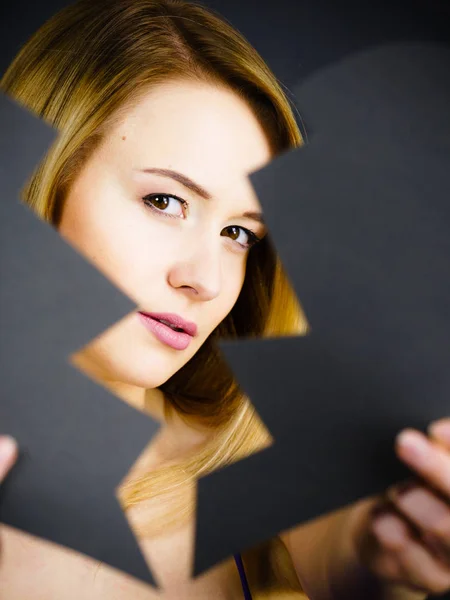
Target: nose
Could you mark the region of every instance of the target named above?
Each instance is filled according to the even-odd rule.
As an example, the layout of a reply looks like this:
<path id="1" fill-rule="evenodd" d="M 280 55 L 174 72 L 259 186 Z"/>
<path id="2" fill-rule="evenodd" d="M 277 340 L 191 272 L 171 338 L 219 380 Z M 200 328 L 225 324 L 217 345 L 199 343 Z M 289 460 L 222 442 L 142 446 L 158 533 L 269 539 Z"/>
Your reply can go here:
<path id="1" fill-rule="evenodd" d="M 168 275 L 168 283 L 174 288 L 181 291 L 194 299 L 202 301 L 208 301 L 212 300 L 218 296 L 220 292 L 222 283 L 222 270 L 220 250 L 220 245 L 208 243 L 202 236 L 195 240 L 191 239 L 170 269 Z"/>

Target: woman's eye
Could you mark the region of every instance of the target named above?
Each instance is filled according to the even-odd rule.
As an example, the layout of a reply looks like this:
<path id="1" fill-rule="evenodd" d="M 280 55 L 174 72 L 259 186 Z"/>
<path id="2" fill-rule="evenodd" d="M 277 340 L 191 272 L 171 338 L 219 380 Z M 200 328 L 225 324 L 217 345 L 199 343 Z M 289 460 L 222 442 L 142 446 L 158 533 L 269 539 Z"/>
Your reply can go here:
<path id="1" fill-rule="evenodd" d="M 261 241 L 259 237 L 251 231 L 242 227 L 238 226 L 229 226 L 222 231 L 221 235 L 228 237 L 235 241 L 244 248 L 250 248 L 258 242 Z"/>
<path id="2" fill-rule="evenodd" d="M 143 198 L 145 204 L 153 210 L 163 213 L 168 216 L 175 217 L 184 218 L 184 209 L 187 208 L 187 202 L 179 198 L 165 194 L 149 194 Z"/>

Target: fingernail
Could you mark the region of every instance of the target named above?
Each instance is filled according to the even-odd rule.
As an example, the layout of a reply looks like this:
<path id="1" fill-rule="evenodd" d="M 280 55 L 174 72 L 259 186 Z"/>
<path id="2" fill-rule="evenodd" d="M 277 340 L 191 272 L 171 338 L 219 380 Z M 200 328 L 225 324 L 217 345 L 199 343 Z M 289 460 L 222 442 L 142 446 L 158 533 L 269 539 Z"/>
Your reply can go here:
<path id="1" fill-rule="evenodd" d="M 405 450 L 412 459 L 420 459 L 425 457 L 428 451 L 428 445 L 426 441 L 421 436 L 421 435 L 413 431 L 405 430 L 400 433 L 397 437 L 397 443 L 401 448 Z"/>
<path id="2" fill-rule="evenodd" d="M 442 439 L 449 443 L 450 443 L 450 420 L 446 419 L 445 421 L 438 421 L 430 425 L 429 430 L 430 434 L 434 436 Z"/>
<path id="3" fill-rule="evenodd" d="M 4 436 L 0 436 L 0 461 L 4 462 L 9 460 L 13 456 L 16 451 L 17 446 L 16 442 L 13 437 L 6 435 L 2 435 Z"/>

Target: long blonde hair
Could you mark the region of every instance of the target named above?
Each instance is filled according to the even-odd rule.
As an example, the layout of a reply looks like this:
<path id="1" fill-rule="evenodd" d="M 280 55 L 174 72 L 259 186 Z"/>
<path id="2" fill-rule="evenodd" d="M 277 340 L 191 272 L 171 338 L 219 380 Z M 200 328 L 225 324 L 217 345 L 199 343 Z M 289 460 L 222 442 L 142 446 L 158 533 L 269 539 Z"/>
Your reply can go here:
<path id="1" fill-rule="evenodd" d="M 23 191 L 23 199 L 42 219 L 58 227 L 65 196 L 84 164 L 99 145 L 112 124 L 152 86 L 170 79 L 191 79 L 227 87 L 247 102 L 264 129 L 274 155 L 300 145 L 302 140 L 291 103 L 276 78 L 254 48 L 223 18 L 199 4 L 175 0 L 80 0 L 59 12 L 42 26 L 23 47 L 6 72 L 0 84 L 2 90 L 59 130 L 59 136 Z M 165 395 L 167 418 L 175 411 L 192 424 L 200 422 L 215 430 L 211 441 L 180 463 L 169 465 L 130 482 L 119 491 L 124 510 L 142 500 L 164 496 L 166 513 L 148 527 L 145 533 L 156 532 L 158 524 L 167 529 L 171 516 L 174 525 L 192 516 L 195 504 L 194 491 L 196 478 L 265 447 L 271 442 L 270 434 L 260 421 L 248 399 L 244 397 L 216 346 L 217 339 L 245 336 L 296 334 L 305 332 L 307 323 L 268 236 L 249 253 L 245 281 L 236 305 L 194 357 L 160 388 Z M 293 577 L 274 568 L 279 556 L 278 542 L 268 542 L 259 554 L 269 556 L 275 578 L 284 579 L 285 589 L 294 589 Z M 266 571 L 264 588 L 271 585 Z"/>

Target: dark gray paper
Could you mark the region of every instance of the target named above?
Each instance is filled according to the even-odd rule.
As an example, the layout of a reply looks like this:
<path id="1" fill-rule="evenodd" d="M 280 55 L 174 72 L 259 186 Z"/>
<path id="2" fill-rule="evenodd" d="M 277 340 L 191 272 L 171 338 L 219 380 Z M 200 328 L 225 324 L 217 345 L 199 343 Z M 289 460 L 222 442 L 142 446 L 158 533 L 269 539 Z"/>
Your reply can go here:
<path id="1" fill-rule="evenodd" d="M 157 424 L 110 393 L 68 363 L 71 355 L 135 308 L 134 304 L 66 242 L 53 227 L 42 221 L 26 206 L 18 200 L 18 192 L 32 172 L 55 136 L 55 131 L 3 95 L 0 99 L 0 152 L 2 201 L 0 205 L 0 369 L 2 380 L 0 411 L 0 429 L 17 438 L 21 452 L 19 461 L 2 487 L 0 497 L 2 522 L 74 549 L 122 570 L 149 583 L 154 582 L 133 534 L 115 496 L 115 490 L 157 430 Z"/>
<path id="2" fill-rule="evenodd" d="M 223 350 L 239 381 L 276 441 L 273 447 L 200 480 L 198 491 L 195 573 L 202 572 L 239 549 L 245 548 L 301 523 L 378 492 L 411 473 L 394 455 L 394 436 L 407 425 L 424 431 L 430 421 L 450 414 L 450 112 L 450 48 L 442 46 L 401 44 L 370 50 L 328 68 L 297 89 L 297 97 L 312 134 L 308 146 L 285 154 L 251 177 L 277 249 L 306 312 L 311 331 L 308 336 L 222 344 Z"/>

